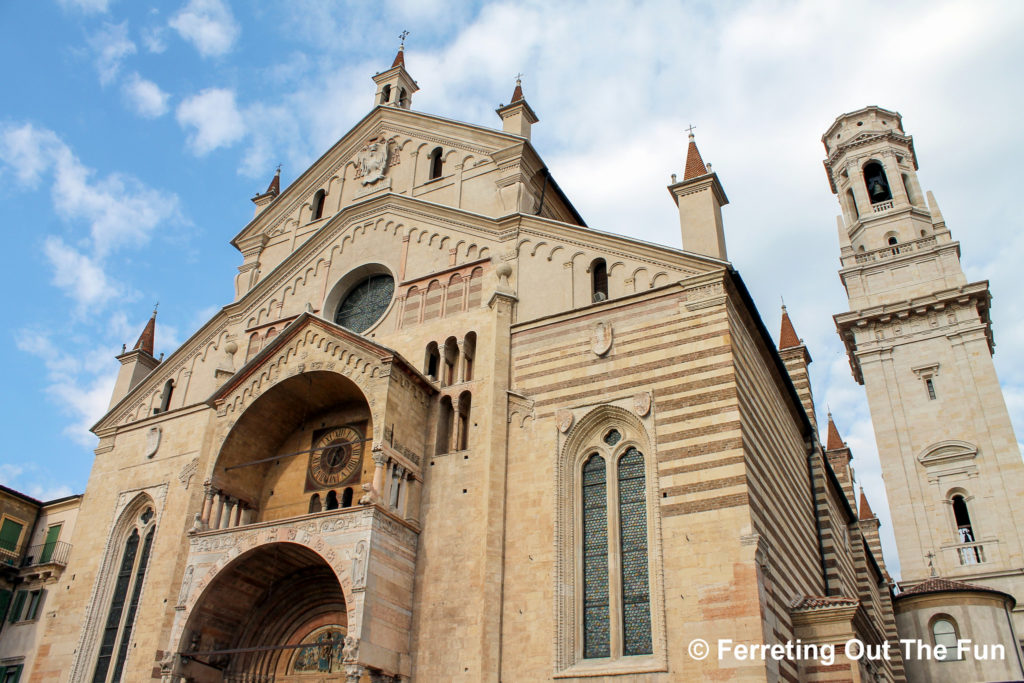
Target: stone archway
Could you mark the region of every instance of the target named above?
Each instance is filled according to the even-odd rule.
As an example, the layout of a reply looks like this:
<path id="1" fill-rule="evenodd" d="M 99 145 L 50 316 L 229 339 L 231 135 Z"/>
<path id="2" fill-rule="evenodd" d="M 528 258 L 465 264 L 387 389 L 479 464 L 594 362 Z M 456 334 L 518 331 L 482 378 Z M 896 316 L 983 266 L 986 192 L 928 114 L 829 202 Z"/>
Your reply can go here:
<path id="1" fill-rule="evenodd" d="M 342 586 L 333 568 L 318 553 L 303 545 L 285 542 L 262 544 L 238 556 L 214 575 L 194 603 L 179 641 L 171 680 L 193 683 L 235 683 L 265 681 L 280 683 L 302 683 L 328 676 L 344 676 L 345 636 L 348 630 L 347 604 Z"/>

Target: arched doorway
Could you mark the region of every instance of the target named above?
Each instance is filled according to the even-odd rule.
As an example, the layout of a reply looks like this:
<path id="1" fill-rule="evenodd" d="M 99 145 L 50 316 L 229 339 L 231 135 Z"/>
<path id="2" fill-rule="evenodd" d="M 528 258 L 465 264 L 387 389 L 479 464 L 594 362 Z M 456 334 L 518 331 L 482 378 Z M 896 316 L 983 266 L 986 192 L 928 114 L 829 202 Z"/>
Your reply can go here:
<path id="1" fill-rule="evenodd" d="M 277 683 L 307 683 L 344 675 L 344 647 L 348 624 L 345 596 L 335 572 L 319 554 L 304 546 L 292 543 L 280 542 L 262 545 L 240 556 L 220 571 L 199 597 L 189 616 L 178 648 L 181 664 L 176 673 L 191 683 L 248 683 L 252 681 L 273 681 Z"/>

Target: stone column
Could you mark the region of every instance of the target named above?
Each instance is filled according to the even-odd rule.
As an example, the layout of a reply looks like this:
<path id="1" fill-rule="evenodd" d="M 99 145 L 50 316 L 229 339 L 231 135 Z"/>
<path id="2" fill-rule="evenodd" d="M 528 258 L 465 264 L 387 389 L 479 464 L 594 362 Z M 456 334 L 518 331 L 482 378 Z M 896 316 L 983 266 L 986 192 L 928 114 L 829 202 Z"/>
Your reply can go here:
<path id="1" fill-rule="evenodd" d="M 365 670 L 364 666 L 357 664 L 345 664 L 346 679 L 346 683 L 359 683 L 360 680 Z"/>
<path id="2" fill-rule="evenodd" d="M 458 351 L 456 363 L 457 363 L 456 370 L 456 382 L 461 383 L 465 381 L 465 341 L 464 339 L 457 342 Z"/>
<path id="3" fill-rule="evenodd" d="M 856 204 L 857 214 L 861 216 L 869 216 L 873 211 L 871 202 L 867 192 L 863 174 L 859 161 L 851 161 L 847 167 L 851 188 L 853 192 Z"/>
<path id="4" fill-rule="evenodd" d="M 234 514 L 234 506 L 236 506 L 238 502 L 232 498 L 224 497 L 224 514 L 220 516 L 220 528 L 231 528 L 231 515 Z"/>
<path id="5" fill-rule="evenodd" d="M 392 509 L 397 509 L 402 480 L 404 476 L 404 468 L 393 462 L 391 470 L 389 497 L 389 507 Z"/>
<path id="6" fill-rule="evenodd" d="M 224 510 L 224 498 L 222 493 L 218 491 L 213 501 L 213 515 L 211 527 L 213 529 L 217 529 L 221 528 L 221 520 Z"/>
<path id="7" fill-rule="evenodd" d="M 422 483 L 414 477 L 411 477 L 408 482 L 408 486 L 406 494 L 404 517 L 408 520 L 418 524 L 420 523 L 420 500 Z"/>
<path id="8" fill-rule="evenodd" d="M 209 527 L 215 493 L 215 490 L 211 482 L 208 481 L 204 483 L 204 496 L 201 515 L 202 524 L 204 529 L 208 529 Z"/>
<path id="9" fill-rule="evenodd" d="M 903 183 L 902 176 L 894 155 L 891 151 L 882 156 L 882 164 L 888 180 L 891 194 L 895 203 L 904 203 L 909 204 L 909 200 Z"/>
<path id="10" fill-rule="evenodd" d="M 372 456 L 375 464 L 375 468 L 373 480 L 373 484 L 374 494 L 379 498 L 377 499 L 382 501 L 384 481 L 384 471 L 387 458 L 382 451 L 375 451 Z"/>

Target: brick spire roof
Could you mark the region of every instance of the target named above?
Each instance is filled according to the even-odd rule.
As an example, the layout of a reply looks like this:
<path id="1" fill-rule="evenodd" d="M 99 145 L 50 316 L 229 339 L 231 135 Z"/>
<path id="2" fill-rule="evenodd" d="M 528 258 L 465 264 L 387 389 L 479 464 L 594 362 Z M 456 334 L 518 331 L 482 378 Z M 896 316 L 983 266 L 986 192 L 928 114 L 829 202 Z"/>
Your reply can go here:
<path id="1" fill-rule="evenodd" d="M 780 337 L 779 346 L 779 350 L 800 346 L 801 342 L 797 335 L 790 319 L 785 304 L 782 307 L 782 316 Z M 686 167 L 689 168 L 689 160 Z"/>
<path id="2" fill-rule="evenodd" d="M 399 66 L 405 67 L 404 56 L 404 41 L 398 51 L 393 61 L 392 68 Z"/>
<path id="3" fill-rule="evenodd" d="M 864 493 L 863 488 L 860 490 L 859 513 L 858 518 L 861 520 L 868 520 L 873 519 L 876 517 L 872 510 Z"/>
<path id="4" fill-rule="evenodd" d="M 275 174 L 267 189 L 264 195 L 268 195 L 272 194 L 276 196 L 280 193 L 280 165 L 276 170 Z"/>
<path id="5" fill-rule="evenodd" d="M 694 135 L 691 130 L 689 134 L 689 141 L 683 181 L 706 175 L 708 171 L 697 148 Z"/>
<path id="6" fill-rule="evenodd" d="M 828 429 L 826 450 L 832 450 L 845 448 L 846 446 L 840 435 L 833 419 L 831 412 L 828 412 Z"/>
<path id="7" fill-rule="evenodd" d="M 154 308 L 153 314 L 147 323 L 138 340 L 132 350 L 140 350 L 145 352 L 152 356 L 154 355 L 155 331 L 155 320 L 157 313 L 156 308 Z"/>
<path id="8" fill-rule="evenodd" d="M 521 79 L 517 78 L 515 87 L 510 104 L 513 103 L 524 100 L 524 97 L 521 85 Z"/>

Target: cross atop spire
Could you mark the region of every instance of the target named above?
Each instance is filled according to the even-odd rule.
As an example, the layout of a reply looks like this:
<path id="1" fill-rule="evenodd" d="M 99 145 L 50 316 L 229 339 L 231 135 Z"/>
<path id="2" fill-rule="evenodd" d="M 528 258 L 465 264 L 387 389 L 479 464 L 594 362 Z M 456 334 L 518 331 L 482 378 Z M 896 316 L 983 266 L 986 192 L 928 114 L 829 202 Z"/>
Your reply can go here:
<path id="1" fill-rule="evenodd" d="M 523 75 L 522 73 L 516 73 L 516 83 L 514 91 L 511 99 L 510 104 L 524 100 L 524 97 L 521 85 L 521 79 Z"/>
<path id="2" fill-rule="evenodd" d="M 397 53 L 392 65 L 392 68 L 399 66 L 404 66 L 404 43 L 406 38 L 409 34 L 408 30 L 403 30 L 399 37 L 400 37 L 400 45 Z"/>

